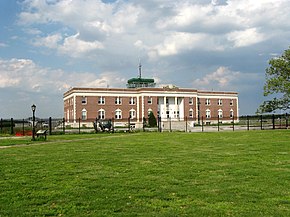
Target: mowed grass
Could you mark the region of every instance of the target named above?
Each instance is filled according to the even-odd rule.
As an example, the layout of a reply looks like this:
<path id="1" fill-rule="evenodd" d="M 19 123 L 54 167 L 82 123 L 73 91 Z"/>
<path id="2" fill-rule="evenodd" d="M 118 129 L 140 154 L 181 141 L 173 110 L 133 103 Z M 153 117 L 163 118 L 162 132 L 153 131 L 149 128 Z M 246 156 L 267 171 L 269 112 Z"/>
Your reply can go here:
<path id="1" fill-rule="evenodd" d="M 210 133 L 140 133 L 128 134 L 61 136 L 49 136 L 48 142 L 0 149 L 0 216 L 180 216 L 290 216 L 290 130 L 282 131 L 261 131 Z"/>

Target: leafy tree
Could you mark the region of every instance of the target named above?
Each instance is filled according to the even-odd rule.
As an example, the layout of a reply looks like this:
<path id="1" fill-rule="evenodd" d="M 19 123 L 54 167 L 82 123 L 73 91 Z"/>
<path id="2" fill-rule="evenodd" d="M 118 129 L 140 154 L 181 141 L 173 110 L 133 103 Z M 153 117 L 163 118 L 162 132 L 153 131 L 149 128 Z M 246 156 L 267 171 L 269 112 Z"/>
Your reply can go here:
<path id="1" fill-rule="evenodd" d="M 156 127 L 157 126 L 157 122 L 155 117 L 152 111 L 151 113 L 150 111 L 149 116 L 148 120 L 149 118 L 148 122 L 150 127 Z"/>
<path id="2" fill-rule="evenodd" d="M 268 96 L 274 94 L 278 97 L 275 97 L 271 100 L 263 102 L 258 109 L 259 113 L 271 112 L 280 109 L 286 110 L 290 108 L 290 103 L 289 105 L 290 99 L 290 46 L 289 49 L 284 51 L 284 53 L 279 57 L 272 58 L 269 62 L 269 66 L 266 70 L 266 82 L 264 86 L 264 96 Z"/>

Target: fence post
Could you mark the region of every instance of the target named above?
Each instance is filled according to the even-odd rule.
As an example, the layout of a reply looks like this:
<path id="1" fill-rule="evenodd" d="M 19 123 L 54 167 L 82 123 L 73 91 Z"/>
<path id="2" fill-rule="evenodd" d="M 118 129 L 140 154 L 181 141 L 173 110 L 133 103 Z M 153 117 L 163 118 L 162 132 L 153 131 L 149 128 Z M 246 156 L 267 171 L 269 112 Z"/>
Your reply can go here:
<path id="1" fill-rule="evenodd" d="M 130 115 L 128 118 L 128 131 L 130 134 Z"/>
<path id="2" fill-rule="evenodd" d="M 145 132 L 145 124 L 146 120 L 144 116 L 143 118 L 143 132 Z"/>
<path id="3" fill-rule="evenodd" d="M 247 115 L 247 129 L 249 132 L 249 115 Z"/>
<path id="4" fill-rule="evenodd" d="M 232 124 L 233 130 L 234 131 L 235 130 L 235 126 L 234 121 L 235 115 L 233 114 L 232 118 L 232 122 L 233 126 Z"/>
<path id="5" fill-rule="evenodd" d="M 112 133 L 114 133 L 114 116 L 112 119 Z"/>
<path id="6" fill-rule="evenodd" d="M 98 118 L 96 117 L 94 126 L 95 128 L 96 133 L 98 133 Z"/>
<path id="7" fill-rule="evenodd" d="M 2 132 L 3 128 L 3 119 L 1 117 L 0 126 L 0 131 L 1 129 L 0 133 L 2 134 L 3 130 Z"/>
<path id="8" fill-rule="evenodd" d="M 220 121 L 220 120 L 219 117 L 220 118 L 218 114 L 218 130 L 219 132 L 220 130 L 220 125 L 219 127 Z"/>
<path id="9" fill-rule="evenodd" d="M 160 128 L 159 119 L 159 114 L 157 117 L 157 123 L 158 133 Z"/>
<path id="10" fill-rule="evenodd" d="M 162 132 L 161 120 L 161 116 L 158 116 L 158 125 L 159 123 L 158 131 L 161 132 Z"/>
<path id="11" fill-rule="evenodd" d="M 286 112 L 286 129 L 288 129 L 288 114 Z"/>
<path id="12" fill-rule="evenodd" d="M 261 127 L 260 125 L 262 131 L 263 129 L 263 116 L 261 114 L 260 118 L 261 122 Z"/>
<path id="13" fill-rule="evenodd" d="M 272 125 L 273 127 L 271 128 L 275 129 L 275 115 L 273 113 L 272 118 Z"/>
<path id="14" fill-rule="evenodd" d="M 81 128 L 80 123 L 81 125 L 81 119 L 80 117 L 78 121 L 79 123 L 79 128 L 78 126 L 79 134 L 82 132 L 80 132 Z"/>
<path id="15" fill-rule="evenodd" d="M 14 130 L 13 121 L 14 123 L 13 118 L 11 118 L 11 130 L 10 131 L 12 132 L 10 132 L 12 136 L 14 134 Z"/>
<path id="16" fill-rule="evenodd" d="M 171 117 L 169 117 L 169 132 L 172 132 L 171 119 Z"/>
<path id="17" fill-rule="evenodd" d="M 203 115 L 202 117 L 202 121 L 201 119 L 202 123 L 202 132 L 204 132 L 204 126 Z"/>
<path id="18" fill-rule="evenodd" d="M 24 123 L 25 121 L 23 118 L 22 123 L 22 135 L 25 136 L 25 128 L 24 124 L 26 123 Z"/>
<path id="19" fill-rule="evenodd" d="M 65 134 L 65 118 L 63 118 L 63 134 Z"/>
<path id="20" fill-rule="evenodd" d="M 185 125 L 186 123 L 185 128 L 185 132 L 187 132 L 187 127 L 188 123 L 187 116 L 185 118 L 185 123 L 186 121 Z"/>
<path id="21" fill-rule="evenodd" d="M 52 135 L 52 119 L 53 118 L 49 117 L 49 121 L 48 125 L 49 129 L 49 135 Z"/>

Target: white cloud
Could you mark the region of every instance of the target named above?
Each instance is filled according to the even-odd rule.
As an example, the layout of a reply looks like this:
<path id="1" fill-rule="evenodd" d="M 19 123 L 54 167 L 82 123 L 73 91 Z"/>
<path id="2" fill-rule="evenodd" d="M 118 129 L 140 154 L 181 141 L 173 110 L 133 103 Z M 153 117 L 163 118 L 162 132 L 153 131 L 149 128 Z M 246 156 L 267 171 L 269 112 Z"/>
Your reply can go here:
<path id="1" fill-rule="evenodd" d="M 255 1 L 249 0 L 228 0 L 190 1 L 186 0 L 174 1 L 167 0 L 139 2 L 131 1 L 117 1 L 107 4 L 99 0 L 77 0 L 49 1 L 27 0 L 23 2 L 24 10 L 19 15 L 19 24 L 30 27 L 35 30 L 34 25 L 43 24 L 47 26 L 51 24 L 55 25 L 54 33 L 46 32 L 47 36 L 42 38 L 38 37 L 34 41 L 34 45 L 52 48 L 57 52 L 77 58 L 87 58 L 87 52 L 94 51 L 103 55 L 110 55 L 114 53 L 123 54 L 126 49 L 125 56 L 137 50 L 147 51 L 148 56 L 153 59 L 160 57 L 177 55 L 186 51 L 198 50 L 215 51 L 222 51 L 229 48 L 238 48 L 256 44 L 281 35 L 281 30 L 271 31 L 274 29 L 278 29 L 282 26 L 289 29 L 289 0 L 259 0 Z M 63 31 L 66 27 L 69 31 Z"/>
<path id="2" fill-rule="evenodd" d="M 62 93 L 70 87 L 76 86 L 89 87 L 96 87 L 119 86 L 120 82 L 125 84 L 125 81 L 123 77 L 117 73 L 111 72 L 104 72 L 99 75 L 93 73 L 85 72 L 66 72 L 62 70 L 58 69 L 43 68 L 35 64 L 32 60 L 26 59 L 14 59 L 6 60 L 0 59 L 0 88 L 8 88 L 21 89 L 26 91 L 41 92 L 45 93 L 46 91 L 53 92 Z"/>
<path id="3" fill-rule="evenodd" d="M 79 33 L 75 34 L 77 35 L 70 36 L 64 39 L 64 40 L 63 44 L 59 47 L 59 51 L 62 53 L 66 54 L 73 57 L 78 57 L 78 56 L 96 49 L 102 49 L 104 48 L 103 44 L 98 41 L 94 41 L 92 42 L 79 39 Z"/>
<path id="4" fill-rule="evenodd" d="M 212 87 L 223 89 L 228 89 L 232 84 L 230 83 L 239 78 L 241 73 L 239 72 L 231 71 L 228 67 L 222 66 L 215 71 L 206 75 L 202 78 L 200 79 L 196 79 L 193 81 L 193 85 L 194 87 L 211 89 Z"/>
<path id="5" fill-rule="evenodd" d="M 60 33 L 56 33 L 58 34 L 49 35 L 46 37 L 38 37 L 34 40 L 33 45 L 37 46 L 41 46 L 53 49 L 53 48 L 57 48 L 58 47 L 58 43 L 62 40 L 62 35 Z"/>
<path id="6" fill-rule="evenodd" d="M 251 28 L 249 29 L 244 30 L 240 31 L 235 31 L 228 34 L 227 33 L 227 38 L 228 40 L 233 42 L 234 43 L 234 47 L 243 47 L 252 45 L 263 41 L 267 39 L 267 37 L 262 34 L 258 32 L 256 28 Z"/>
<path id="7" fill-rule="evenodd" d="M 7 47 L 9 46 L 5 43 L 0 42 L 0 48 L 3 47 Z"/>

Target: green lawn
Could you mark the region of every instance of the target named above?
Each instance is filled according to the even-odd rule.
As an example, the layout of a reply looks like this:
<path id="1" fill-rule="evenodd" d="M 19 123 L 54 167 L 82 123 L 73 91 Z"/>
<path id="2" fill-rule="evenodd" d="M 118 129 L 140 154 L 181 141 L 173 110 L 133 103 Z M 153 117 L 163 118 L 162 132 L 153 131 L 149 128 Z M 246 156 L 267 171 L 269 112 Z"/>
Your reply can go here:
<path id="1" fill-rule="evenodd" d="M 22 139 L 24 146 L 16 146 L 0 149 L 0 216 L 180 216 L 290 216 L 290 130 L 272 131 L 263 131 L 208 133 L 148 133 L 60 136 L 49 136 L 47 142 L 34 142 L 30 145 L 30 138 Z M 1 139 L 0 144 L 11 145 L 6 139 Z"/>

